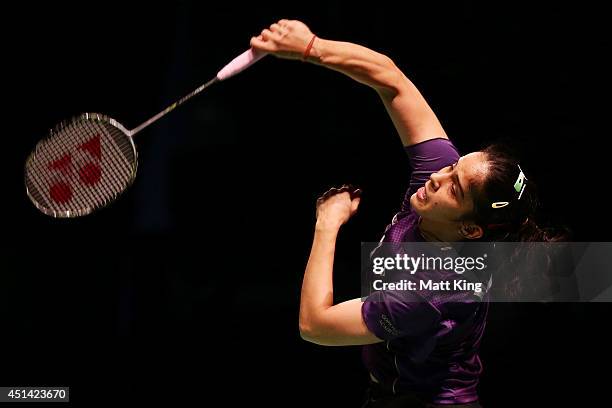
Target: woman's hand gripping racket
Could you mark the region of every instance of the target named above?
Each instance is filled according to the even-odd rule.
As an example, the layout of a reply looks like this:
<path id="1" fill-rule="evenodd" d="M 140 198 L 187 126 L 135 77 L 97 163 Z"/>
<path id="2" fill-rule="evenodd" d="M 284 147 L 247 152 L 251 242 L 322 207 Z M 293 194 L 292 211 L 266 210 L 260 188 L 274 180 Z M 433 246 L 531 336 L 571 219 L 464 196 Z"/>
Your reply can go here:
<path id="1" fill-rule="evenodd" d="M 250 48 L 221 69 L 214 78 L 132 130 L 127 129 L 117 121 L 102 114 L 86 113 L 60 124 L 44 139 L 39 142 L 26 161 L 25 168 L 25 184 L 28 197 L 41 212 L 52 217 L 66 218 L 86 215 L 111 203 L 125 190 L 129 187 L 135 178 L 137 169 L 137 152 L 133 140 L 133 136 L 190 99 L 214 83 L 230 78 L 256 62 L 267 54 Z"/>

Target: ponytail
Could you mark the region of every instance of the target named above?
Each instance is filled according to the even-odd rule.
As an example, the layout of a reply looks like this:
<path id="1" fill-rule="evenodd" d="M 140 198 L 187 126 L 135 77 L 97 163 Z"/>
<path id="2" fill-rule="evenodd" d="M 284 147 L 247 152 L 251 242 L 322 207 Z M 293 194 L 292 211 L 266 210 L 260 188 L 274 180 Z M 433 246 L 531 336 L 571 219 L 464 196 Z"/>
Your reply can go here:
<path id="1" fill-rule="evenodd" d="M 487 177 L 474 192 L 474 211 L 464 218 L 479 225 L 483 230 L 483 235 L 478 241 L 497 242 L 526 242 L 531 243 L 568 241 L 572 233 L 565 227 L 542 227 L 538 221 L 541 208 L 537 192 L 536 184 L 529 173 L 524 173 L 517 159 L 511 154 L 506 146 L 494 144 L 481 151 L 487 156 L 489 164 Z M 503 298 L 521 297 L 523 300 L 527 296 L 526 292 L 541 293 L 542 285 L 547 287 L 552 284 L 551 275 L 551 257 L 541 251 L 534 251 L 537 245 L 518 245 L 516 251 L 495 278 L 497 289 L 503 291 Z M 520 268 L 513 264 L 513 260 L 522 259 Z"/>

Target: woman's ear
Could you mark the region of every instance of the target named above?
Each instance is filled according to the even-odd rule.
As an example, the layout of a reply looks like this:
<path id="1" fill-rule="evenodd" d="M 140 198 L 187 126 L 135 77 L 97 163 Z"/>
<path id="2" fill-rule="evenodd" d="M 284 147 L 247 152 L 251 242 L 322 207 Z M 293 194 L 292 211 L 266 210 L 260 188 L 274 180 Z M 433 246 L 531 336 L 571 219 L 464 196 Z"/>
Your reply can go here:
<path id="1" fill-rule="evenodd" d="M 462 222 L 459 230 L 459 234 L 466 239 L 478 239 L 482 237 L 484 233 L 483 229 L 477 224 L 471 223 Z"/>

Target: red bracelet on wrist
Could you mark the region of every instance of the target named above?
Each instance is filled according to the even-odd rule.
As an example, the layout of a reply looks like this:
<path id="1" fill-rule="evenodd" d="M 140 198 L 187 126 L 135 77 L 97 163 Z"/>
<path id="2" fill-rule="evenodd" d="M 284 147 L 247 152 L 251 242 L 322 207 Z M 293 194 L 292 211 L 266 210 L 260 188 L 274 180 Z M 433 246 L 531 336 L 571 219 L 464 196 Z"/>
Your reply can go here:
<path id="1" fill-rule="evenodd" d="M 305 50 L 303 56 L 302 60 L 305 61 L 306 61 L 309 56 L 311 50 L 313 45 L 316 38 L 316 35 L 313 35 L 313 36 Z"/>

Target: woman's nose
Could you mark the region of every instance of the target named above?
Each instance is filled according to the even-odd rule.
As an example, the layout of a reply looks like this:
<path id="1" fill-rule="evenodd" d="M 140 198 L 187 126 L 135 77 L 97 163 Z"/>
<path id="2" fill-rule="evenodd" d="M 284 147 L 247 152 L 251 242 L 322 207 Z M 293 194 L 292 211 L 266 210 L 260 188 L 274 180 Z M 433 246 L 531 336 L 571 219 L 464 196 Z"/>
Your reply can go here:
<path id="1" fill-rule="evenodd" d="M 435 190 L 437 190 L 439 187 L 441 176 L 437 173 L 433 173 L 430 175 L 431 187 Z"/>

